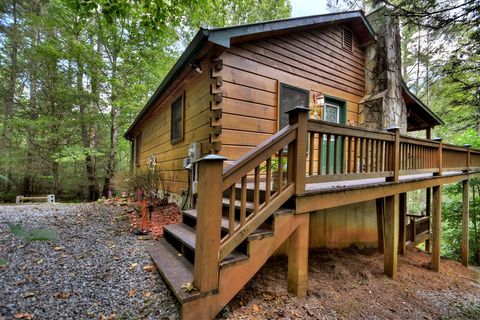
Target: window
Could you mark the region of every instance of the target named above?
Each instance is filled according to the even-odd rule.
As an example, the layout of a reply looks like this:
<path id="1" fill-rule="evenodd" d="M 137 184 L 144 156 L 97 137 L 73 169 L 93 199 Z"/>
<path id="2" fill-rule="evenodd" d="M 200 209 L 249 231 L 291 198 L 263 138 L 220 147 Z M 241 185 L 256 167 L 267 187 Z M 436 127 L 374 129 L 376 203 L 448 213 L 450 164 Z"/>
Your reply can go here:
<path id="1" fill-rule="evenodd" d="M 183 94 L 175 100 L 171 105 L 171 143 L 173 144 L 178 142 L 183 141 L 184 135 L 184 94 Z"/>
<path id="2" fill-rule="evenodd" d="M 279 116 L 279 129 L 281 129 L 287 125 L 289 121 L 288 113 L 287 115 L 286 112 L 291 109 L 297 107 L 309 107 L 309 91 L 304 89 L 298 88 L 284 84 L 280 84 L 280 101 Z"/>
<path id="3" fill-rule="evenodd" d="M 340 107 L 338 105 L 330 103 L 327 103 L 325 104 L 324 121 L 335 123 L 339 123 L 339 109 Z"/>
<path id="4" fill-rule="evenodd" d="M 138 166 L 140 165 L 140 157 L 141 139 L 141 132 L 137 134 L 135 138 L 135 147 L 134 145 L 135 151 L 135 165 Z"/>
<path id="5" fill-rule="evenodd" d="M 349 51 L 353 51 L 353 32 L 345 27 L 343 27 L 343 48 Z"/>

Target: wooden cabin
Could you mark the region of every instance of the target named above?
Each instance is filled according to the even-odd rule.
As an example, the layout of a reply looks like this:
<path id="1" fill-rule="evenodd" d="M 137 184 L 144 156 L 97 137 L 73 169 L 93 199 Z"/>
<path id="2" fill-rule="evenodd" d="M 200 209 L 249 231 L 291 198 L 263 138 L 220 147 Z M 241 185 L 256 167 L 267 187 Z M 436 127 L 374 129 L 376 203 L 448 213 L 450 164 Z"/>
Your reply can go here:
<path id="1" fill-rule="evenodd" d="M 431 140 L 431 129 L 443 122 L 408 90 L 401 77 L 398 23 L 381 8 L 367 17 L 360 11 L 312 16 L 215 29 L 200 30 L 127 131 L 125 137 L 132 141 L 132 166 L 137 169 L 147 166 L 148 159 L 155 158 L 157 169 L 165 172 L 175 195 L 191 193 L 191 209 L 183 211 L 183 224 L 166 226 L 164 238 L 150 251 L 153 261 L 181 304 L 184 319 L 213 318 L 274 253 L 288 254 L 288 289 L 301 296 L 307 291 L 308 247 L 344 248 L 352 245 L 378 247 L 385 253 L 385 273 L 394 278 L 396 274 L 397 252 L 404 253 L 406 245 L 432 241 L 432 266 L 438 272 L 441 210 L 441 185 L 458 181 L 467 181 L 480 170 L 480 152 Z M 407 191 L 427 189 L 426 217 L 407 216 L 406 197 Z M 425 130 L 427 139 L 411 138 L 406 132 Z M 180 287 L 191 281 L 197 290 L 188 293 Z"/>

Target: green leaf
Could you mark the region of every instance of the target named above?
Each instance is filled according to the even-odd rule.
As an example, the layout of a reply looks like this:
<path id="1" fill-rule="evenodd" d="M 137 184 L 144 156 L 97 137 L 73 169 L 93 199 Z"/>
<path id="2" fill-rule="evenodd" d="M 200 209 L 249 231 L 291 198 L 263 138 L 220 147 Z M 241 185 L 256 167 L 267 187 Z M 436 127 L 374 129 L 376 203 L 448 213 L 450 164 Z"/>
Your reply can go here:
<path id="1" fill-rule="evenodd" d="M 20 224 L 9 224 L 9 227 L 12 233 L 21 238 L 26 243 L 33 241 L 58 241 L 58 239 L 55 231 L 47 229 L 42 229 L 34 230 L 36 229 L 28 230 L 24 229 Z"/>
<path id="2" fill-rule="evenodd" d="M 8 261 L 6 259 L 0 258 L 0 266 L 2 266 L 7 265 Z"/>
<path id="3" fill-rule="evenodd" d="M 38 241 L 51 241 L 55 242 L 58 241 L 57 235 L 55 231 L 46 229 L 42 229 L 38 230 L 35 230 L 31 232 L 31 235 L 30 240 L 33 241 L 37 240 Z"/>
<path id="4" fill-rule="evenodd" d="M 10 231 L 15 235 L 25 240 L 29 238 L 30 238 L 30 234 L 27 230 L 23 229 L 21 225 L 19 224 L 9 224 Z"/>

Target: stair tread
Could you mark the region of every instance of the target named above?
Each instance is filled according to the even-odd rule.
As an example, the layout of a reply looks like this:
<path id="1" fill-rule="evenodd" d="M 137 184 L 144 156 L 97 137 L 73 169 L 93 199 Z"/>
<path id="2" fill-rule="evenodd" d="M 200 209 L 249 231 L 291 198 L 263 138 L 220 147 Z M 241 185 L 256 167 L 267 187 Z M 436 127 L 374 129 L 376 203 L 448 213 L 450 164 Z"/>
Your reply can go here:
<path id="1" fill-rule="evenodd" d="M 182 223 L 172 224 L 164 226 L 164 230 L 170 234 L 187 246 L 190 250 L 195 251 L 196 236 L 195 229 L 192 228 Z M 224 259 L 221 264 L 223 265 L 236 262 L 241 261 L 248 259 L 249 257 L 237 251 L 234 251 Z"/>
<path id="2" fill-rule="evenodd" d="M 190 209 L 192 210 L 183 210 L 182 213 L 189 216 L 190 217 L 196 219 L 197 217 L 197 211 L 194 209 Z M 229 227 L 229 221 L 227 217 L 222 217 L 221 226 L 223 229 L 228 231 Z M 238 227 L 239 223 L 239 222 L 235 220 L 234 222 L 235 226 L 235 228 Z"/>
<path id="3" fill-rule="evenodd" d="M 258 237 L 259 235 L 268 236 L 274 233 L 272 232 L 274 231 L 268 229 L 258 228 L 250 235 L 250 237 L 254 237 L 254 236 Z M 192 218 L 196 219 L 197 217 L 197 212 L 194 208 L 189 210 L 183 210 L 182 213 L 187 215 Z M 229 221 L 227 217 L 222 217 L 222 229 L 227 232 L 228 232 L 229 228 Z M 235 219 L 234 224 L 235 222 L 235 228 L 239 227 L 240 225 L 239 221 Z M 286 211 L 291 209 L 280 209 L 276 212 L 281 212 Z"/>
<path id="4" fill-rule="evenodd" d="M 147 249 L 147 250 L 153 262 L 162 276 L 177 298 L 181 303 L 192 300 L 198 297 L 200 293 L 196 292 L 188 293 L 182 287 L 185 283 L 189 283 L 193 281 L 193 266 L 184 256 L 179 256 L 176 250 L 164 239 L 161 239 L 152 246 Z"/>
<path id="5" fill-rule="evenodd" d="M 249 211 L 253 211 L 254 209 L 254 203 L 252 202 L 246 201 L 246 210 Z M 228 198 L 223 198 L 222 201 L 222 205 L 225 206 L 229 206 L 230 204 L 230 199 Z M 235 200 L 235 207 L 240 208 L 241 206 L 241 201 L 239 200 Z"/>

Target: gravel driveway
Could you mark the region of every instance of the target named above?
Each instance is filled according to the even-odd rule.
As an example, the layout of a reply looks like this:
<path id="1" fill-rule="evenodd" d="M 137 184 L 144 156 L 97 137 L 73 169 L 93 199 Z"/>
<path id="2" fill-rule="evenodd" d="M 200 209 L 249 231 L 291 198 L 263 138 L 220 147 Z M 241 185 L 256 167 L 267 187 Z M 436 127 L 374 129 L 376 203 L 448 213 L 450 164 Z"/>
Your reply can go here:
<path id="1" fill-rule="evenodd" d="M 134 236 L 128 235 L 128 223 L 116 221 L 121 212 L 118 208 L 91 204 L 65 205 L 33 205 L 0 206 L 0 257 L 8 261 L 7 266 L 0 267 L 0 319 L 24 318 L 43 319 L 177 319 L 179 315 L 179 308 L 173 296 L 153 268 L 149 257 L 145 250 L 150 241 L 137 240 Z M 10 232 L 8 227 L 8 223 L 19 223 L 26 229 L 48 228 L 56 231 L 59 242 L 34 241 L 24 246 L 21 240 Z"/>

